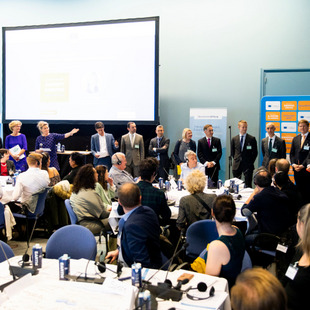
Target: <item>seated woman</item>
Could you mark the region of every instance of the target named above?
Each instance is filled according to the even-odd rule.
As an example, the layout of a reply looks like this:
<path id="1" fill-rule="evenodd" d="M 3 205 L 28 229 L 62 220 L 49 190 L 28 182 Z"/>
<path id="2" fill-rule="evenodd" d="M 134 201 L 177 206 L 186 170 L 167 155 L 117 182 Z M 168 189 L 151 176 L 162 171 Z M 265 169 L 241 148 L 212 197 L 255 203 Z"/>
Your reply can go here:
<path id="1" fill-rule="evenodd" d="M 235 203 L 230 195 L 221 195 L 216 198 L 213 205 L 212 216 L 215 217 L 216 225 L 218 231 L 219 237 L 218 239 L 211 242 L 208 249 L 206 263 L 206 274 L 216 276 L 223 277 L 227 279 L 230 288 L 234 285 L 236 278 L 241 270 L 245 249 L 245 242 L 242 234 L 237 227 L 233 226 L 232 225 L 236 210 Z"/>
<path id="2" fill-rule="evenodd" d="M 0 149 L 0 155 L 1 161 L 0 159 L 1 165 L 1 176 L 6 176 L 13 175 L 15 172 L 15 166 L 13 162 L 14 161 L 9 160 L 9 155 L 10 157 L 9 151 L 6 149 Z"/>
<path id="3" fill-rule="evenodd" d="M 298 213 L 296 229 L 300 239 L 298 245 L 298 252 L 295 256 L 292 262 L 293 267 L 289 267 L 291 270 L 291 276 L 287 277 L 282 281 L 284 285 L 288 299 L 288 309 L 305 309 L 306 305 L 308 304 L 309 298 L 308 296 L 310 283 L 310 204 L 307 204 L 302 207 Z"/>
<path id="4" fill-rule="evenodd" d="M 111 212 L 112 206 L 112 200 L 115 196 L 115 190 L 116 188 L 114 184 L 113 185 L 113 181 L 108 175 L 108 170 L 106 166 L 102 165 L 98 165 L 95 169 L 96 169 L 98 176 L 98 181 L 95 188 L 96 192 L 98 193 L 102 200 L 106 210 Z"/>
<path id="5" fill-rule="evenodd" d="M 74 179 L 78 172 L 81 166 L 82 167 L 84 164 L 84 156 L 81 154 L 77 152 L 73 152 L 70 156 L 69 159 L 69 163 L 72 169 L 63 179 L 69 181 L 70 185 L 74 183 Z"/>
<path id="6" fill-rule="evenodd" d="M 49 176 L 50 181 L 49 186 L 50 187 L 54 186 L 54 185 L 60 181 L 61 181 L 60 176 L 56 168 L 54 167 L 49 167 L 50 163 L 50 156 L 48 152 L 43 152 L 42 155 L 42 168 L 40 169 L 47 171 Z"/>
<path id="7" fill-rule="evenodd" d="M 211 219 L 211 210 L 213 202 L 216 197 L 216 194 L 207 194 L 203 192 L 206 185 L 206 177 L 204 173 L 198 170 L 195 170 L 189 174 L 185 180 L 185 188 L 189 191 L 191 195 L 185 196 L 181 198 L 179 206 L 179 212 L 176 224 L 179 229 L 185 232 L 190 225 L 195 222 L 200 220 L 207 219 Z"/>
<path id="8" fill-rule="evenodd" d="M 195 170 L 198 170 L 204 173 L 205 175 L 205 167 L 199 162 L 197 162 L 197 157 L 196 153 L 190 150 L 185 153 L 185 155 L 186 163 L 181 164 L 181 174 L 180 178 L 183 182 L 190 173 Z"/>
<path id="9" fill-rule="evenodd" d="M 70 198 L 70 202 L 74 211 L 77 216 L 79 224 L 87 228 L 95 234 L 99 233 L 103 228 L 106 230 L 110 230 L 110 226 L 108 222 L 108 218 L 109 214 L 106 210 L 102 200 L 98 194 L 95 190 L 96 183 L 98 180 L 98 175 L 95 169 L 90 163 L 81 167 L 78 172 L 75 178 L 73 185 L 73 190 L 72 194 Z"/>

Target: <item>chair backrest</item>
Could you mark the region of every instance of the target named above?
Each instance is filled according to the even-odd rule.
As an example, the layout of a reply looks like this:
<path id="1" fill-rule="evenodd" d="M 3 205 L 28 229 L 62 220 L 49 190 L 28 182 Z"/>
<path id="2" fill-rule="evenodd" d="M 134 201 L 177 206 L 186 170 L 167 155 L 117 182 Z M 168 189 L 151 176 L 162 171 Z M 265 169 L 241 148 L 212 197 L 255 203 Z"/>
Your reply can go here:
<path id="1" fill-rule="evenodd" d="M 252 268 L 252 262 L 250 257 L 247 251 L 245 251 L 243 260 L 242 265 L 241 272 L 242 272 L 248 269 Z"/>
<path id="2" fill-rule="evenodd" d="M 2 241 L 0 241 L 0 242 L 2 246 L 2 248 L 0 245 L 0 263 L 6 260 L 6 258 L 3 252 L 4 251 L 8 259 L 15 256 L 14 255 L 14 254 L 12 250 L 9 245 Z"/>
<path id="3" fill-rule="evenodd" d="M 90 230 L 82 226 L 78 225 L 68 225 L 59 229 L 55 232 L 52 235 L 48 240 L 46 247 L 46 258 L 58 259 L 60 257 L 64 254 L 68 254 L 70 258 L 77 259 L 84 258 L 94 260 L 96 256 L 97 252 L 97 246 L 96 241 L 94 236 Z"/>
<path id="4" fill-rule="evenodd" d="M 4 228 L 5 226 L 5 222 L 4 211 L 4 207 L 2 203 L 0 201 L 0 228 Z"/>
<path id="5" fill-rule="evenodd" d="M 211 220 L 200 220 L 190 225 L 187 230 L 186 235 L 186 239 L 188 244 L 189 244 L 186 250 L 186 255 L 193 258 L 197 258 L 207 245 L 209 243 L 218 238 L 218 234 L 216 226 L 215 221 Z"/>
<path id="6" fill-rule="evenodd" d="M 28 212 L 28 217 L 31 218 L 38 218 L 43 215 L 44 210 L 45 206 L 45 202 L 47 194 L 50 188 L 45 188 L 41 193 L 35 194 L 33 195 L 38 195 L 38 198 L 36 208 L 34 212 L 35 213 Z"/>
<path id="7" fill-rule="evenodd" d="M 74 212 L 69 199 L 66 199 L 65 201 L 65 205 L 70 218 L 71 224 L 76 224 L 78 221 L 76 214 Z"/>

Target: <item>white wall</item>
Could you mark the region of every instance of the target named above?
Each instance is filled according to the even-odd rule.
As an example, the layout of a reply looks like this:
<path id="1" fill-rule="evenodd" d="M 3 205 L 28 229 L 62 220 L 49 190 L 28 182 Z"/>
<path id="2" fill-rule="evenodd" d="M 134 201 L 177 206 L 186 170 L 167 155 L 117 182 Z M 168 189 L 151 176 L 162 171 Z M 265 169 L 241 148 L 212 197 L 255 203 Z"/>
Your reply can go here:
<path id="1" fill-rule="evenodd" d="M 228 107 L 228 125 L 232 125 L 233 136 L 237 133 L 237 123 L 239 119 L 247 119 L 249 124 L 249 133 L 259 138 L 260 68 L 310 68 L 309 52 L 310 48 L 309 32 L 310 26 L 309 12 L 310 4 L 309 0 L 139 0 L 9 0 L 0 0 L 0 26 L 7 26 L 76 22 L 154 16 L 160 16 L 160 118 L 172 143 L 172 147 L 181 134 L 182 128 L 189 126 L 189 107 Z"/>

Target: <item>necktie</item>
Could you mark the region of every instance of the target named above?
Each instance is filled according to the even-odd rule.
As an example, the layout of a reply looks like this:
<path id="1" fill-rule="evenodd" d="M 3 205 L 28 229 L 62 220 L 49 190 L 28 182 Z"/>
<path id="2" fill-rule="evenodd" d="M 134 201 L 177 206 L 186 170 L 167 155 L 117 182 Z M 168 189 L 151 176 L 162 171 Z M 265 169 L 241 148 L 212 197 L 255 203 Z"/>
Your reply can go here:
<path id="1" fill-rule="evenodd" d="M 305 135 L 302 135 L 301 143 L 301 147 L 302 149 L 305 139 Z"/>
<path id="2" fill-rule="evenodd" d="M 272 139 L 270 139 L 269 142 L 269 149 L 268 147 L 269 154 L 270 156 L 272 149 Z"/>
<path id="3" fill-rule="evenodd" d="M 134 135 L 132 134 L 130 134 L 131 145 L 133 148 L 134 140 Z"/>
<path id="4" fill-rule="evenodd" d="M 209 149 L 211 145 L 210 141 L 210 138 L 208 138 L 208 143 Z"/>
<path id="5" fill-rule="evenodd" d="M 242 153 L 243 145 L 244 136 L 241 136 L 240 145 L 240 150 Z"/>

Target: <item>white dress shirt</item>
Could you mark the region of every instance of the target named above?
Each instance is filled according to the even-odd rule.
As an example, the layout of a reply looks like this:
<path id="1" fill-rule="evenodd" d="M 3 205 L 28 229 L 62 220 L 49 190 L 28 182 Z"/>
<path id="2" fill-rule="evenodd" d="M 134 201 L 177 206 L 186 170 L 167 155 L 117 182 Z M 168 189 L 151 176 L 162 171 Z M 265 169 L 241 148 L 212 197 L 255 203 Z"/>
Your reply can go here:
<path id="1" fill-rule="evenodd" d="M 17 178 L 16 185 L 13 192 L 12 197 L 13 200 L 18 200 L 20 197 L 21 203 L 25 203 L 29 201 L 32 195 L 37 192 L 44 188 L 48 187 L 50 181 L 49 177 L 48 172 L 39 168 L 32 168 L 30 167 L 27 171 L 20 174 Z"/>

